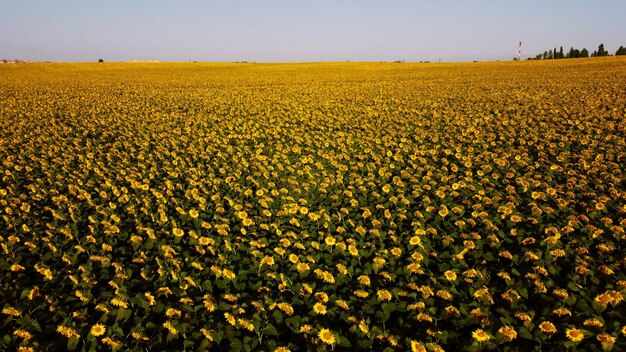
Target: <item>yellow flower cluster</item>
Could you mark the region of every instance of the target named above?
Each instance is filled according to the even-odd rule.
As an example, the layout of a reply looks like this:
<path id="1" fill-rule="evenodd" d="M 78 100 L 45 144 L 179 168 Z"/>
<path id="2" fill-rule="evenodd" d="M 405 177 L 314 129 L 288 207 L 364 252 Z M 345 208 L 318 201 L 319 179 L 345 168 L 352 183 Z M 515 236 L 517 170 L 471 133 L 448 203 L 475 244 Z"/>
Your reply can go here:
<path id="1" fill-rule="evenodd" d="M 298 64 L 37 64 L 0 66 L 0 290 L 4 344 L 8 349 L 89 350 L 319 350 L 323 349 L 440 351 L 444 349 L 505 350 L 541 349 L 626 350 L 624 310 L 626 227 L 626 60 L 612 57 L 549 62 L 428 64 L 356 63 Z"/>

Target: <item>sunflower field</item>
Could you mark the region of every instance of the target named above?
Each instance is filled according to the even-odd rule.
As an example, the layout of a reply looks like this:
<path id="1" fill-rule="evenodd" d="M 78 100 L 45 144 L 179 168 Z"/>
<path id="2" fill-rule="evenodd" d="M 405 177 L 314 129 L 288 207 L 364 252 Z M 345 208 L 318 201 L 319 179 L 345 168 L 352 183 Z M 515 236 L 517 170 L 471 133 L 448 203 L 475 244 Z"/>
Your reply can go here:
<path id="1" fill-rule="evenodd" d="M 190 63 L 0 64 L 0 351 L 205 351 L 387 350 L 392 351 L 573 350 L 596 351 L 626 351 L 626 59 L 616 57 L 537 62 L 435 63 L 216 64 Z"/>

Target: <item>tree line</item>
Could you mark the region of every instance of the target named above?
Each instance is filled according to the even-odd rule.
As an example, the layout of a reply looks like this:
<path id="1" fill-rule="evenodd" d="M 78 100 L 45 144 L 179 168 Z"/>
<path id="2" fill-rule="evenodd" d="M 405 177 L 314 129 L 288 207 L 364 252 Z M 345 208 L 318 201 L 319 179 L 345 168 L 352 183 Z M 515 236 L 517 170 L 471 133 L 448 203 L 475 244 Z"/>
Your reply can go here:
<path id="1" fill-rule="evenodd" d="M 556 47 L 553 49 L 537 55 L 534 57 L 528 58 L 528 60 L 541 60 L 554 59 L 575 58 L 598 57 L 610 56 L 610 53 L 605 49 L 604 44 L 600 44 L 597 50 L 594 50 L 591 54 L 585 47 L 581 50 L 571 47 L 569 52 L 565 53 L 562 45 L 558 51 L 557 51 Z M 626 55 L 626 48 L 620 46 L 618 50 L 615 52 L 615 56 Z"/>

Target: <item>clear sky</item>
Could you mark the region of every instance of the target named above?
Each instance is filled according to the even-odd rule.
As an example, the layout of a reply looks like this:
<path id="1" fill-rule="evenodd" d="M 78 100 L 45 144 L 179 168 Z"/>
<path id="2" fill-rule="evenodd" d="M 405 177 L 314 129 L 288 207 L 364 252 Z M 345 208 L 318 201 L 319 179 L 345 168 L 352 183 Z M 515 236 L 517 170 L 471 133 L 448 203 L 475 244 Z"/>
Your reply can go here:
<path id="1" fill-rule="evenodd" d="M 509 60 L 516 56 L 518 41 L 523 41 L 522 58 L 535 55 L 551 48 L 563 46 L 566 52 L 572 46 L 579 49 L 586 47 L 591 53 L 601 42 L 612 55 L 620 45 L 626 45 L 626 0 L 401 0 L 222 0 L 170 0 L 0 0 L 0 58 L 61 61 L 126 61 L 136 59 L 156 59 L 164 61 L 246 61 L 269 62 L 300 61 L 423 61 Z"/>

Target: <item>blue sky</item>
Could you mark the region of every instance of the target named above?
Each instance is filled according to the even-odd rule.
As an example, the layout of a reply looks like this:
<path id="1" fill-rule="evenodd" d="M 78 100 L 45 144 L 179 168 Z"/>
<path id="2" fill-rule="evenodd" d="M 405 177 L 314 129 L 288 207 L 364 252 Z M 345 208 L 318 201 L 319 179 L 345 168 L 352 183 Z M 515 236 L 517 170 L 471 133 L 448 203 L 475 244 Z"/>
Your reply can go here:
<path id="1" fill-rule="evenodd" d="M 519 40 L 523 42 L 523 58 L 535 55 L 556 46 L 586 48 L 591 52 L 602 42 L 611 54 L 621 45 L 626 45 L 626 1 L 622 0 L 477 0 L 471 1 L 431 0 L 333 0 L 304 1 L 294 0 L 237 0 L 211 1 L 181 0 L 177 1 L 115 0 L 98 1 L 88 0 L 3 0 L 0 9 L 0 58 L 63 61 L 126 61 L 136 59 L 156 59 L 164 61 L 244 61 L 271 62 L 300 61 L 423 61 L 511 60 L 516 54 Z"/>

